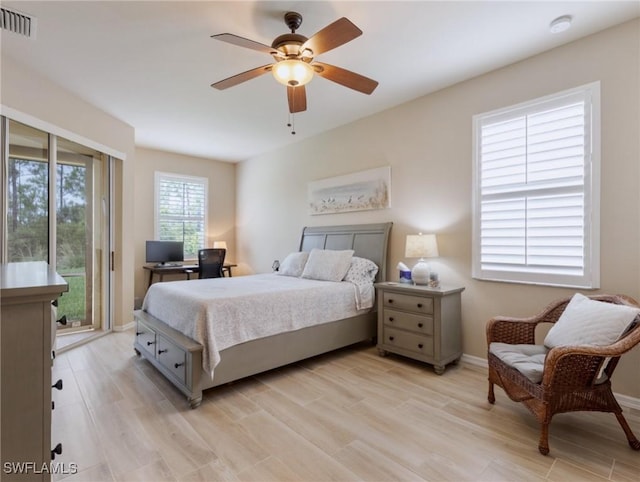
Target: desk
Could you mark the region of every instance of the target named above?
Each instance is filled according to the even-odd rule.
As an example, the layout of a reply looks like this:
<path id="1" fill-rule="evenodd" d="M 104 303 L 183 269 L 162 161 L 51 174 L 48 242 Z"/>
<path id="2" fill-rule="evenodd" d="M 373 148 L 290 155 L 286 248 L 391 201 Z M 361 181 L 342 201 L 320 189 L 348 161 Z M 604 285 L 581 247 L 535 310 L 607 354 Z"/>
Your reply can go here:
<path id="1" fill-rule="evenodd" d="M 191 273 L 199 273 L 199 265 L 189 265 L 185 264 L 180 266 L 143 266 L 144 269 L 149 271 L 149 276 L 148 287 L 153 283 L 153 276 L 156 274 L 162 283 L 164 275 L 171 275 L 186 274 L 188 279 L 190 279 Z M 228 263 L 224 263 L 222 270 L 224 276 L 227 273 L 230 278 L 232 275 L 232 268 L 237 266 L 237 264 Z"/>

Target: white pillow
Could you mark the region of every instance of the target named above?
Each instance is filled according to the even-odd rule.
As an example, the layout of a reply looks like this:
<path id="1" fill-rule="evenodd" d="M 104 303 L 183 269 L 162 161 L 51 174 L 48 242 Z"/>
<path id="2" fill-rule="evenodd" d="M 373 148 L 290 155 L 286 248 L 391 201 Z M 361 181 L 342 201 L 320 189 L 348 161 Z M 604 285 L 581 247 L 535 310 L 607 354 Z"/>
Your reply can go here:
<path id="1" fill-rule="evenodd" d="M 544 345 L 550 348 L 558 346 L 577 345 L 604 346 L 614 343 L 625 331 L 640 312 L 638 308 L 593 300 L 583 295 L 576 293 L 566 307 L 559 319 L 550 330 L 544 340 Z"/>
<path id="2" fill-rule="evenodd" d="M 368 259 L 359 257 L 353 256 L 348 270 L 344 278 L 344 281 L 348 281 L 356 284 L 367 283 L 373 283 L 379 268 L 374 262 Z"/>
<path id="3" fill-rule="evenodd" d="M 354 251 L 352 250 L 321 250 L 314 247 L 310 253 L 302 274 L 302 278 L 330 281 L 341 281 L 346 274 L 350 266 Z"/>
<path id="4" fill-rule="evenodd" d="M 306 263 L 308 258 L 309 254 L 308 252 L 292 252 L 286 257 L 280 265 L 279 271 L 276 273 L 285 276 L 300 277 L 303 272 Z"/>

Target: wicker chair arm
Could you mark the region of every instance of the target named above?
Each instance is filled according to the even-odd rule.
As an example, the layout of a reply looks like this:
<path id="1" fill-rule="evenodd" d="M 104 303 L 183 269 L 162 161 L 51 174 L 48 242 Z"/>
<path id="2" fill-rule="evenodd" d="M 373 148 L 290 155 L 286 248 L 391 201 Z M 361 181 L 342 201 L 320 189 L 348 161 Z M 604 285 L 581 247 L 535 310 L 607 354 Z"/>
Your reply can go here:
<path id="1" fill-rule="evenodd" d="M 542 385 L 558 384 L 554 380 L 556 376 L 555 372 L 563 373 L 566 378 L 566 373 L 580 373 L 575 378 L 576 384 L 581 385 L 586 379 L 588 383 L 594 380 L 602 365 L 606 359 L 619 357 L 630 350 L 640 342 L 640 324 L 637 324 L 628 334 L 611 345 L 599 346 L 582 345 L 578 346 L 561 346 L 553 348 L 548 352 L 545 360 Z"/>
<path id="2" fill-rule="evenodd" d="M 499 342 L 513 344 L 535 344 L 535 332 L 536 326 L 540 323 L 547 322 L 554 323 L 560 316 L 569 300 L 563 299 L 552 302 L 538 314 L 527 318 L 517 318 L 502 316 L 497 316 L 489 320 L 486 327 L 487 341 L 487 345 L 493 342 Z"/>

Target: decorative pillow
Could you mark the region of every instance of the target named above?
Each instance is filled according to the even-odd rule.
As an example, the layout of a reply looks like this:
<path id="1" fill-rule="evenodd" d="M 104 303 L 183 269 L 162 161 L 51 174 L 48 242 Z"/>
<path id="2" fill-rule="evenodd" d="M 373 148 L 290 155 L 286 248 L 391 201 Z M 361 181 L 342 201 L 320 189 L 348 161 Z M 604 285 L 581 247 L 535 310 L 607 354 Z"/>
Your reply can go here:
<path id="1" fill-rule="evenodd" d="M 341 281 L 345 276 L 350 266 L 354 251 L 352 250 L 321 250 L 314 247 L 310 253 L 302 274 L 302 278 L 330 281 Z"/>
<path id="2" fill-rule="evenodd" d="M 309 252 L 293 252 L 286 256 L 286 257 L 280 265 L 279 271 L 276 273 L 285 276 L 300 277 L 302 274 L 309 255 Z"/>
<path id="3" fill-rule="evenodd" d="M 379 268 L 374 262 L 368 259 L 359 257 L 353 256 L 351 260 L 350 266 L 344 278 L 344 281 L 348 281 L 356 284 L 367 283 L 373 283 Z"/>
<path id="4" fill-rule="evenodd" d="M 592 300 L 583 295 L 576 293 L 566 307 L 559 319 L 550 330 L 544 340 L 544 345 L 551 349 L 556 346 L 579 345 L 604 346 L 614 343 L 621 336 L 640 313 L 640 309 L 628 306 Z"/>

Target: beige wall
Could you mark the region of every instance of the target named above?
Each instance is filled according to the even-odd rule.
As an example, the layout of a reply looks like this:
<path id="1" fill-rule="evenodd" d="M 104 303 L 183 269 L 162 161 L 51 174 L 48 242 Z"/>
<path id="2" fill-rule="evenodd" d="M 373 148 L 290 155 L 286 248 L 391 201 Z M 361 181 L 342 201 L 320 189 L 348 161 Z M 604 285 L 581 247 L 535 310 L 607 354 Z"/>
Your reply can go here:
<path id="1" fill-rule="evenodd" d="M 114 324 L 116 328 L 125 325 L 133 320 L 132 312 L 133 304 L 133 214 L 130 208 L 133 204 L 133 174 L 134 128 L 82 100 L 71 93 L 30 71 L 4 54 L 2 60 L 0 92 L 3 114 L 25 123 L 59 135 L 71 134 L 124 154 L 125 161 L 116 163 L 115 210 L 115 265 Z"/>
<path id="2" fill-rule="evenodd" d="M 136 202 L 134 208 L 135 216 L 135 297 L 139 303 L 144 296 L 148 283 L 148 273 L 141 268 L 145 263 L 145 241 L 154 239 L 154 188 L 156 171 L 208 178 L 208 210 L 207 247 L 213 247 L 213 241 L 222 240 L 227 242 L 227 250 L 226 260 L 231 262 L 235 261 L 235 164 L 227 163 L 148 149 L 137 148 L 135 154 L 136 160 L 134 173 Z M 176 279 L 185 279 L 183 276 Z"/>
<path id="3" fill-rule="evenodd" d="M 273 259 L 279 259 L 296 249 L 302 226 L 394 221 L 387 269 L 397 277 L 395 265 L 403 259 L 405 234 L 421 232 L 437 232 L 441 257 L 432 263 L 439 272 L 444 284 L 466 286 L 463 296 L 463 341 L 465 354 L 486 358 L 485 327 L 487 319 L 496 314 L 531 316 L 553 299 L 573 294 L 571 289 L 477 281 L 471 278 L 471 223 L 472 115 L 481 113 L 595 81 L 601 81 L 602 117 L 601 247 L 601 292 L 624 293 L 640 300 L 640 204 L 637 186 L 640 179 L 640 93 L 640 22 L 636 20 L 424 97 L 409 103 L 278 151 L 263 155 L 240 164 L 237 173 L 237 251 L 245 272 L 269 271 Z M 308 181 L 389 165 L 392 171 L 391 209 L 376 211 L 318 216 L 308 216 L 306 207 Z M 640 399 L 640 385 L 637 368 L 640 363 L 640 347 L 622 359 L 614 380 L 614 389 L 619 393 Z M 304 122 L 301 116 L 299 130 L 303 129 Z M 313 109 L 302 115 L 313 116 Z"/>

